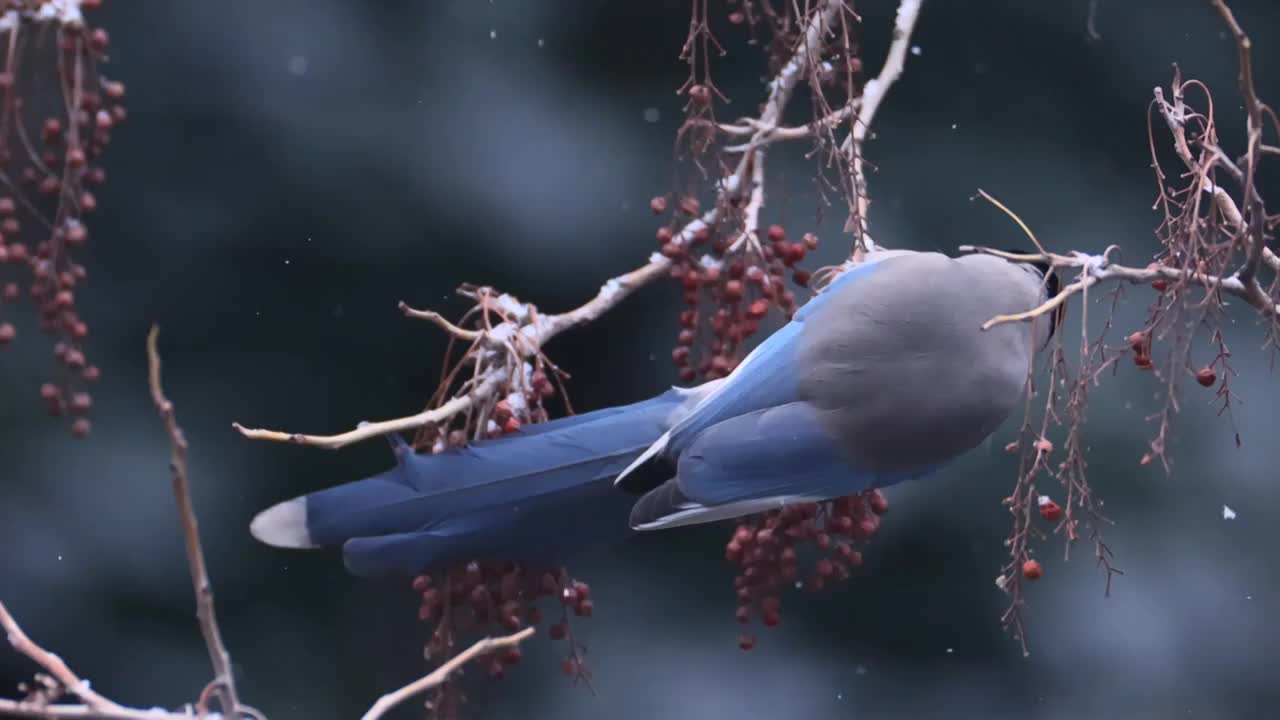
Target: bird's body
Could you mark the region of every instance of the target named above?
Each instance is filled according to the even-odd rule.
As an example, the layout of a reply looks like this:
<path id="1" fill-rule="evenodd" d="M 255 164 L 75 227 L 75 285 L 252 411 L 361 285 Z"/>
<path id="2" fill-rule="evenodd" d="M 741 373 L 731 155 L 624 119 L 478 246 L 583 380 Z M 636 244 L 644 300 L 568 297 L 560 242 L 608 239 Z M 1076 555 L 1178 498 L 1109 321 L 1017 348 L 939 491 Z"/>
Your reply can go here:
<path id="1" fill-rule="evenodd" d="M 524 555 L 556 554 L 625 536 L 629 528 L 648 530 L 742 516 L 791 503 L 825 500 L 926 475 L 982 442 L 1005 420 L 1020 398 L 1035 347 L 1048 336 L 1050 323 L 1000 325 L 983 332 L 981 325 L 995 315 L 1028 309 L 1044 299 L 1043 276 L 1031 267 L 980 254 L 955 259 L 936 253 L 882 251 L 837 278 L 723 379 L 688 390 L 673 390 L 649 401 L 546 423 L 519 435 L 429 457 L 402 452 L 397 467 L 376 477 L 325 490 L 275 506 L 254 519 L 254 535 L 272 545 L 303 547 L 343 544 L 348 567 L 357 574 L 407 571 L 476 555 L 518 559 Z"/>

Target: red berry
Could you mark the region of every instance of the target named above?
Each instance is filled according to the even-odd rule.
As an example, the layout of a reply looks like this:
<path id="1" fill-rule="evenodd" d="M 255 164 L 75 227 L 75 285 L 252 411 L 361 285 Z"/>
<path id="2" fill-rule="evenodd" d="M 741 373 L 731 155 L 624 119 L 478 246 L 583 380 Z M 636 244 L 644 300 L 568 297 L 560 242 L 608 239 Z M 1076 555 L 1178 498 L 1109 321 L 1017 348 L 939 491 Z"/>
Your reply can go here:
<path id="1" fill-rule="evenodd" d="M 723 295 L 726 301 L 735 302 L 741 299 L 743 294 L 743 284 L 738 280 L 729 280 L 724 286 L 723 291 Z"/>
<path id="2" fill-rule="evenodd" d="M 72 424 L 71 429 L 72 434 L 78 438 L 83 438 L 89 436 L 91 429 L 91 424 L 88 419 L 81 417 L 75 420 Z"/>
<path id="3" fill-rule="evenodd" d="M 655 215 L 661 214 L 667 210 L 667 199 L 662 196 L 654 196 L 650 201 L 650 208 Z"/>
<path id="4" fill-rule="evenodd" d="M 729 374 L 732 368 L 731 360 L 723 356 L 717 355 L 711 361 L 709 371 L 717 376 L 724 376 Z"/>
<path id="5" fill-rule="evenodd" d="M 572 658 L 566 658 L 561 665 L 562 672 L 566 675 L 572 676 L 577 674 L 579 670 L 578 662 Z"/>
<path id="6" fill-rule="evenodd" d="M 1151 282 L 1152 288 L 1159 292 L 1164 292 L 1168 287 L 1168 281 L 1163 278 L 1159 278 Z"/>
<path id="7" fill-rule="evenodd" d="M 3 346 L 13 341 L 16 337 L 16 329 L 11 323 L 0 324 L 0 346 Z"/>
<path id="8" fill-rule="evenodd" d="M 806 248 L 809 250 L 814 250 L 818 247 L 819 243 L 817 236 L 812 233 L 805 233 L 802 239 Z"/>
<path id="9" fill-rule="evenodd" d="M 1036 580 L 1043 576 L 1043 568 L 1038 561 L 1032 559 L 1025 562 L 1022 567 L 1022 572 L 1024 577 L 1029 580 Z"/>
<path id="10" fill-rule="evenodd" d="M 1138 354 L 1134 356 L 1134 364 L 1140 369 L 1145 370 L 1149 370 L 1153 368 L 1153 364 L 1151 358 L 1146 355 Z"/>
<path id="11" fill-rule="evenodd" d="M 688 93 L 690 98 L 698 104 L 703 105 L 707 104 L 710 100 L 711 96 L 710 90 L 707 86 L 700 84 L 695 84 L 689 88 Z"/>
<path id="12" fill-rule="evenodd" d="M 549 635 L 552 639 L 557 640 L 565 638 L 567 634 L 567 628 L 565 624 L 561 622 L 552 624 L 549 628 Z"/>
<path id="13" fill-rule="evenodd" d="M 811 277 L 810 271 L 800 270 L 796 270 L 793 275 L 793 279 L 796 285 L 807 288 Z"/>
<path id="14" fill-rule="evenodd" d="M 749 651 L 754 647 L 755 639 L 753 635 L 745 633 L 739 636 L 738 645 L 743 651 Z"/>
<path id="15" fill-rule="evenodd" d="M 1042 496 L 1039 501 L 1039 511 L 1042 517 L 1049 522 L 1056 522 L 1061 518 L 1062 512 L 1062 507 L 1046 496 Z"/>
<path id="16" fill-rule="evenodd" d="M 872 491 L 868 494 L 868 502 L 873 512 L 879 515 L 887 512 L 889 508 L 888 501 L 886 497 L 881 490 L 877 489 Z"/>
<path id="17" fill-rule="evenodd" d="M 60 121 L 55 118 L 48 118 L 45 123 L 42 129 L 42 134 L 43 138 L 46 143 L 51 143 L 60 139 L 63 132 L 63 127 Z"/>
<path id="18" fill-rule="evenodd" d="M 689 216 L 694 216 L 699 212 L 700 204 L 696 197 L 686 197 L 681 200 L 680 207 L 683 213 Z"/>
<path id="19" fill-rule="evenodd" d="M 86 412 L 91 408 L 92 402 L 90 394 L 85 392 L 78 392 L 73 394 L 69 404 L 71 411 L 82 414 Z"/>
<path id="20" fill-rule="evenodd" d="M 775 243 L 779 243 L 784 241 L 786 237 L 785 230 L 782 226 L 774 224 L 769 227 L 767 236 L 770 242 Z"/>
<path id="21" fill-rule="evenodd" d="M 1205 367 L 1196 372 L 1196 381 L 1203 386 L 1210 387 L 1214 385 L 1216 381 L 1216 373 L 1211 367 Z"/>
<path id="22" fill-rule="evenodd" d="M 742 24 L 745 20 L 745 14 L 741 12 L 736 11 L 732 12 L 728 15 L 728 19 L 731 24 L 737 25 Z"/>
<path id="23" fill-rule="evenodd" d="M 656 233 L 656 238 L 659 245 L 664 246 L 672 241 L 673 235 L 672 230 L 668 227 L 659 227 Z"/>
<path id="24" fill-rule="evenodd" d="M 509 401 L 504 399 L 497 402 L 494 407 L 494 420 L 499 423 L 505 422 L 508 418 L 512 417 L 512 409 Z"/>
<path id="25" fill-rule="evenodd" d="M 518 418 L 511 416 L 502 425 L 503 432 L 509 434 L 518 431 L 522 424 Z"/>

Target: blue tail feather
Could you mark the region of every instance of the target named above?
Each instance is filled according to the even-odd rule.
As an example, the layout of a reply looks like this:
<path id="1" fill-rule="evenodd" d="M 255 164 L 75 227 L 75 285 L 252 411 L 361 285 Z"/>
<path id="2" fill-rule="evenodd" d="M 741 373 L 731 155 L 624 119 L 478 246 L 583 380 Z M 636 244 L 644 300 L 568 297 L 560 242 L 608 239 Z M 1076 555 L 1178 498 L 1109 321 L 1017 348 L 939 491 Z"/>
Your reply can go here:
<path id="1" fill-rule="evenodd" d="M 626 520 L 632 498 L 612 487 L 612 479 L 669 427 L 669 418 L 687 396 L 676 389 L 644 402 L 572 416 L 531 426 L 514 435 L 432 455 L 396 454 L 401 462 L 381 474 L 305 496 L 306 530 L 313 545 L 325 546 L 343 545 L 348 567 L 358 575 L 416 571 L 442 562 L 485 555 L 514 559 L 516 555 L 556 555 L 586 544 L 618 540 L 629 532 Z"/>

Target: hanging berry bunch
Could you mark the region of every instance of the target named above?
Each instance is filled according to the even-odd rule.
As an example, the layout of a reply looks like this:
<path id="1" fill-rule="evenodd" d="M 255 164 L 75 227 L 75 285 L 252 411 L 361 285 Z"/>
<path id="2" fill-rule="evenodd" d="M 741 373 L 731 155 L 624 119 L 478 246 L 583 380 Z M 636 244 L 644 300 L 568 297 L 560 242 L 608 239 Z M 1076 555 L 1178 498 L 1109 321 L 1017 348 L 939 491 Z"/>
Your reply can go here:
<path id="1" fill-rule="evenodd" d="M 415 310 L 402 303 L 400 308 L 408 316 L 431 320 L 451 334 L 440 383 L 427 405 L 433 409 L 455 397 L 469 395 L 486 382 L 498 382 L 497 391 L 472 404 L 467 412 L 454 415 L 448 424 L 422 427 L 412 443 L 415 451 L 437 454 L 481 440 L 491 440 L 519 432 L 523 426 L 547 421 L 549 414 L 544 403 L 559 397 L 571 413 L 563 382 L 567 376 L 539 350 L 526 361 L 520 338 L 540 321 L 536 307 L 487 287 L 462 286 L 458 292 L 475 303 L 456 326 L 435 313 Z M 478 559 L 460 562 L 415 577 L 412 587 L 420 599 L 418 618 L 431 628 L 424 655 L 436 666 L 486 634 L 514 631 L 525 625 L 539 626 L 544 620 L 539 601 L 553 601 L 559 617 L 546 628 L 551 638 L 567 645 L 561 665 L 563 673 L 577 681 L 589 682 L 590 674 L 585 661 L 586 646 L 574 637 L 569 619 L 589 617 L 595 610 L 590 585 L 572 577 L 566 568 L 546 569 L 515 562 Z M 459 681 L 461 671 L 437 688 L 429 706 L 434 717 L 456 718 L 466 698 Z M 481 660 L 489 676 L 499 678 L 523 657 L 518 647 L 510 647 Z"/>
<path id="2" fill-rule="evenodd" d="M 590 674 L 585 662 L 586 646 L 574 638 L 570 617 L 590 617 L 594 608 L 589 584 L 572 578 L 564 568 L 556 572 L 536 572 L 517 562 L 473 562 L 438 573 L 420 575 L 413 580 L 413 591 L 420 596 L 419 619 L 432 627 L 425 654 L 432 663 L 444 662 L 483 635 L 498 632 L 511 632 L 525 625 L 538 626 L 544 621 L 539 601 L 551 599 L 556 604 L 558 617 L 547 629 L 550 637 L 567 645 L 561 665 L 563 673 L 577 681 L 589 682 Z M 429 707 L 437 717 L 454 718 L 467 699 L 456 676 L 437 688 Z M 508 667 L 518 664 L 523 659 L 519 647 L 509 647 L 481 659 L 489 677 L 502 678 Z"/>
<path id="3" fill-rule="evenodd" d="M 862 493 L 828 502 L 791 505 L 746 519 L 738 525 L 726 548 L 725 557 L 739 569 L 734 581 L 738 606 L 734 615 L 740 624 L 748 625 L 758 618 L 766 628 L 776 626 L 781 622 L 781 593 L 788 585 L 820 592 L 830 582 L 849 578 L 851 571 L 864 562 L 860 547 L 879 532 L 881 515 L 888 511 L 888 500 L 878 489 Z M 739 638 L 739 648 L 749 651 L 755 644 L 755 635 L 745 631 Z M 801 569 L 801 555 L 815 557 L 808 572 Z"/>
<path id="4" fill-rule="evenodd" d="M 747 341 L 754 336 L 772 308 L 777 308 L 787 319 L 798 309 L 794 292 L 788 285 L 787 270 L 791 270 L 790 281 L 799 287 L 807 287 L 811 274 L 797 266 L 808 252 L 818 247 L 818 237 L 807 233 L 800 242 L 790 242 L 782 225 L 770 226 L 765 244 L 757 241 L 754 235 L 740 234 L 734 242 L 724 226 L 714 230 L 701 224 L 686 243 L 680 242 L 672 225 L 681 219 L 698 215 L 698 204 L 695 198 L 684 198 L 672 223 L 659 228 L 656 237 L 661 253 L 671 261 L 670 275 L 681 283 L 687 308 L 679 314 L 679 329 L 671 358 L 685 384 L 727 376 L 743 357 Z M 655 197 L 650 206 L 658 215 L 667 211 L 667 198 Z"/>
<path id="5" fill-rule="evenodd" d="M 101 160 L 114 128 L 126 119 L 124 84 L 107 78 L 101 71 L 108 58 L 109 37 L 106 30 L 92 27 L 83 11 L 98 9 L 102 0 L 0 0 L 0 42 L 7 48 L 0 80 L 0 246 L 0 350 L 18 339 L 11 306 L 30 300 L 37 312 L 40 331 L 52 338 L 56 377 L 40 386 L 40 395 L 52 415 L 72 414 L 72 434 L 82 437 L 91 431 L 87 414 L 93 402 L 86 387 L 99 379 L 100 371 L 87 358 L 84 346 L 90 330 L 78 312 L 77 291 L 88 275 L 75 256 L 90 238 L 86 219 L 98 207 L 94 189 L 106 180 Z"/>

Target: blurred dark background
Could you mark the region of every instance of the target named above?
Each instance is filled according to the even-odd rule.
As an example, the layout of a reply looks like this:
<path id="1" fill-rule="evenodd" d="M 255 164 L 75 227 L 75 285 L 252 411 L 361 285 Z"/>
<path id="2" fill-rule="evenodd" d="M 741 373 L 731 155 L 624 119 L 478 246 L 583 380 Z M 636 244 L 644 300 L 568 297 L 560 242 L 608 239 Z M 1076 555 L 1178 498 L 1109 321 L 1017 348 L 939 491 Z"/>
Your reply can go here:
<path id="1" fill-rule="evenodd" d="M 209 677 L 167 477 L 167 440 L 145 394 L 144 333 L 158 321 L 169 393 L 192 442 L 192 483 L 223 627 L 246 698 L 276 718 L 355 717 L 379 694 L 422 673 L 425 632 L 406 586 L 347 577 L 337 553 L 293 554 L 256 545 L 246 529 L 253 513 L 282 498 L 380 471 L 391 459 L 381 440 L 337 452 L 243 441 L 230 423 L 323 433 L 418 410 L 435 383 L 445 339 L 431 326 L 401 318 L 396 301 L 458 313 L 457 283 L 489 283 L 555 310 L 571 307 L 654 250 L 648 198 L 671 187 L 688 2 L 237 0 L 218 3 L 108 0 L 96 18 L 113 34 L 110 73 L 128 84 L 130 118 L 111 145 L 80 303 L 94 331 L 90 353 L 103 368 L 91 438 L 80 443 L 44 414 L 37 390 L 53 363 L 31 327 L 0 358 L 0 595 L 29 631 L 117 701 L 170 707 L 194 698 Z M 1001 451 L 1013 425 L 935 479 L 891 491 L 892 512 L 863 572 L 834 592 L 785 596 L 784 622 L 749 653 L 739 652 L 723 526 L 649 536 L 573 568 L 595 587 L 597 615 L 583 625 L 599 696 L 568 683 L 544 638 L 526 647 L 526 662 L 498 684 L 473 677 L 471 717 L 645 718 L 672 717 L 1224 718 L 1266 716 L 1279 700 L 1280 639 L 1273 626 L 1280 604 L 1276 413 L 1280 392 L 1249 312 L 1228 333 L 1245 402 L 1234 410 L 1243 448 L 1198 386 L 1189 389 L 1178 424 L 1173 475 L 1140 464 L 1159 383 L 1126 365 L 1093 396 L 1091 474 L 1116 523 L 1107 533 L 1124 572 L 1109 599 L 1084 543 L 1066 564 L 1055 544 L 1041 548 L 1047 576 L 1030 590 L 1030 658 L 999 627 L 1005 598 L 992 584 L 1001 562 L 1014 460 Z M 1174 61 L 1215 90 L 1224 147 L 1244 150 L 1234 44 L 1203 0 L 1100 1 L 1097 44 L 1085 42 L 1088 0 L 963 2 L 927 1 L 906 70 L 875 123 L 872 232 L 886 245 L 952 251 L 960 243 L 1020 244 L 1018 229 L 991 207 L 969 199 L 980 186 L 1016 209 L 1053 248 L 1095 250 L 1120 242 L 1133 263 L 1149 257 L 1156 221 L 1145 115 L 1153 85 L 1169 83 Z M 664 283 L 638 293 L 598 324 L 563 335 L 547 349 L 571 373 L 574 404 L 584 410 L 648 397 L 676 379 L 669 362 L 680 292 Z M 846 247 L 838 209 L 816 225 L 810 167 L 799 145 L 772 153 L 769 203 L 761 219 L 822 235 L 821 262 L 837 261 Z M 752 113 L 763 95 L 761 56 L 711 3 L 729 52 L 713 73 L 732 101 L 721 117 Z M 1270 0 L 1231 3 L 1255 40 L 1258 90 L 1280 103 L 1280 5 Z M 895 2 L 862 2 L 868 65 L 876 71 L 887 46 Z M 34 666 L 0 648 L 0 694 L 11 695 Z M 1121 332 L 1139 324 L 1148 296 L 1139 288 L 1119 315 Z"/>

